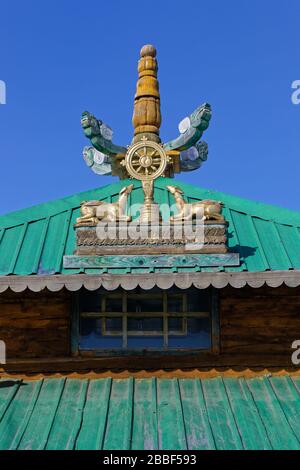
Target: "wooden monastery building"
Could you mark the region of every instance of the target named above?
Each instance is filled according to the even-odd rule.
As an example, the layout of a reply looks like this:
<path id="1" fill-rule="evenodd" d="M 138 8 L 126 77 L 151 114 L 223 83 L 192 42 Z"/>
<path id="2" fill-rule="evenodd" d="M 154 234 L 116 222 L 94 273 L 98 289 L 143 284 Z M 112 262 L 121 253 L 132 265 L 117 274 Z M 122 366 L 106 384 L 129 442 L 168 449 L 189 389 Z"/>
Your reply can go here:
<path id="1" fill-rule="evenodd" d="M 91 145 L 84 148 L 84 161 L 97 175 L 118 175 L 118 182 L 58 200 L 17 211 L 0 217 L 0 360 L 0 449 L 300 449 L 300 379 L 297 350 L 300 346 L 300 213 L 205 189 L 176 181 L 176 173 L 196 170 L 207 160 L 208 146 L 201 138 L 211 119 L 211 107 L 206 102 L 180 123 L 178 137 L 166 143 L 160 141 L 160 101 L 155 47 L 147 45 L 141 49 L 133 116 L 134 138 L 128 148 L 113 144 L 111 128 L 86 111 L 82 116 L 82 128 Z"/>

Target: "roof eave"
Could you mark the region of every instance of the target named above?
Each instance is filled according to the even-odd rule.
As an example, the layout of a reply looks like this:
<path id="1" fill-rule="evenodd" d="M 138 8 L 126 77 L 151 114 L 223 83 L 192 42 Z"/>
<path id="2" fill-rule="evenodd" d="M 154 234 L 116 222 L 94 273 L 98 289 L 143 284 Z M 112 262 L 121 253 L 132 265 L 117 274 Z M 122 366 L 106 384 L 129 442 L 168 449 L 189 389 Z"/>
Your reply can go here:
<path id="1" fill-rule="evenodd" d="M 296 287 L 300 286 L 300 270 L 292 270 L 288 271 L 237 272 L 231 272 L 171 273 L 129 274 L 96 274 L 51 275 L 12 276 L 0 276 L 0 293 L 9 289 L 15 292 L 22 292 L 28 289 L 34 292 L 39 292 L 46 288 L 50 291 L 55 292 L 59 291 L 65 288 L 69 291 L 77 291 L 83 287 L 92 291 L 102 287 L 108 290 L 114 290 L 120 287 L 124 289 L 129 290 L 139 287 L 148 290 L 156 286 L 162 289 L 167 289 L 175 285 L 183 290 L 193 286 L 200 289 L 204 289 L 210 286 L 220 289 L 229 286 L 236 288 L 241 288 L 247 286 L 254 288 L 258 288 L 265 285 L 275 288 L 285 284 L 288 287 Z"/>

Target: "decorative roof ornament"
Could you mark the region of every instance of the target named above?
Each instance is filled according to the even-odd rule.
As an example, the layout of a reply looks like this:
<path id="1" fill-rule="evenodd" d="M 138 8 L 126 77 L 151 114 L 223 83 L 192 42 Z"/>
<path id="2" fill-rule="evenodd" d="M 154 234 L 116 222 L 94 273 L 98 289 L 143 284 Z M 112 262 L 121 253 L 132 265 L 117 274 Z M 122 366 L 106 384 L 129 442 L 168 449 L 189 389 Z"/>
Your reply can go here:
<path id="1" fill-rule="evenodd" d="M 159 84 L 157 77 L 158 68 L 155 47 L 151 45 L 146 45 L 141 48 L 138 66 L 138 77 L 134 102 L 134 108 L 132 121 L 134 129 L 134 135 L 131 146 L 147 138 L 147 149 L 149 150 L 153 142 L 159 144 L 165 153 L 166 165 L 163 173 L 158 175 L 154 174 L 153 180 L 159 176 L 166 176 L 173 177 L 176 172 L 197 170 L 207 158 L 208 152 L 208 147 L 206 143 L 200 140 L 203 133 L 208 127 L 211 116 L 211 108 L 209 104 L 205 103 L 197 108 L 190 116 L 183 119 L 179 124 L 179 137 L 162 144 L 159 133 L 161 121 Z M 95 172 L 102 175 L 109 174 L 115 175 L 123 179 L 129 176 L 138 179 L 142 179 L 134 176 L 128 170 L 130 166 L 121 164 L 124 159 L 128 162 L 127 153 L 133 154 L 132 146 L 128 147 L 117 145 L 112 141 L 112 132 L 111 128 L 88 112 L 83 112 L 81 122 L 85 134 L 90 140 L 93 147 L 84 147 L 84 158 L 88 166 Z M 100 156 L 102 155 L 102 163 Z"/>
<path id="2" fill-rule="evenodd" d="M 159 133 L 161 119 L 159 84 L 157 78 L 158 67 L 156 57 L 156 48 L 151 45 L 146 45 L 141 48 L 138 66 L 138 78 L 134 100 L 134 108 L 132 121 L 134 129 L 133 143 L 127 148 L 112 143 L 112 132 L 111 128 L 87 112 L 83 113 L 81 121 L 85 134 L 90 140 L 93 147 L 85 147 L 84 152 L 85 163 L 96 173 L 102 175 L 108 174 L 117 175 L 122 179 L 128 177 L 142 181 L 142 186 L 144 191 L 145 201 L 141 209 L 140 218 L 141 222 L 147 223 L 151 220 L 160 220 L 159 210 L 153 199 L 153 188 L 154 180 L 161 176 L 173 177 L 175 173 L 194 170 L 200 167 L 207 158 L 208 150 L 207 143 L 198 141 L 208 126 L 211 116 L 211 109 L 209 104 L 205 103 L 194 111 L 191 115 L 180 122 L 179 127 L 180 136 L 162 145 Z"/>
<path id="3" fill-rule="evenodd" d="M 117 145 L 112 141 L 113 134 L 111 128 L 86 111 L 82 116 L 82 125 L 86 136 L 90 139 L 92 146 L 84 148 L 84 161 L 95 173 L 103 175 L 108 174 L 117 175 L 121 179 L 130 178 L 141 182 L 144 195 L 143 203 L 135 204 L 135 196 L 131 194 L 134 188 L 134 183 L 121 188 L 118 197 L 110 201 L 96 200 L 81 202 L 80 215 L 76 220 L 76 248 L 73 255 L 64 257 L 64 267 L 68 268 L 75 264 L 82 267 L 87 263 L 92 268 L 97 267 L 103 256 L 110 256 L 113 267 L 119 267 L 120 259 L 125 266 L 133 264 L 143 269 L 155 255 L 154 263 L 164 263 L 167 255 L 168 261 L 175 270 L 184 268 L 190 264 L 197 266 L 201 261 L 199 257 L 205 253 L 207 266 L 214 266 L 216 256 L 222 256 L 222 262 L 224 266 L 238 265 L 239 255 L 228 252 L 227 239 L 227 222 L 222 214 L 222 202 L 208 199 L 190 202 L 185 200 L 183 191 L 179 187 L 170 185 L 166 186 L 170 196 L 164 204 L 161 200 L 159 206 L 154 200 L 154 181 L 160 177 L 173 177 L 176 172 L 196 170 L 207 159 L 208 147 L 206 143 L 200 140 L 203 133 L 208 127 L 211 116 L 211 107 L 206 103 L 197 108 L 194 112 L 179 123 L 179 136 L 168 142 L 162 144 L 159 133 L 161 122 L 159 84 L 157 78 L 157 69 L 156 50 L 152 45 L 145 45 L 141 50 L 138 65 L 138 78 L 134 100 L 133 122 L 134 134 L 131 144 L 126 147 Z"/>

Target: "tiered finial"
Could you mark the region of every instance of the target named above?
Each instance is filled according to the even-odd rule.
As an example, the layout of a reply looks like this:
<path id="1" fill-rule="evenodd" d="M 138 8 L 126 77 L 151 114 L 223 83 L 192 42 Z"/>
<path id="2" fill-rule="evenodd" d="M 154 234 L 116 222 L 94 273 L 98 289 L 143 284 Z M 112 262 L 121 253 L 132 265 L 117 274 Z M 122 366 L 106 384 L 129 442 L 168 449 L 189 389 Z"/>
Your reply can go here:
<path id="1" fill-rule="evenodd" d="M 161 123 L 160 100 L 159 85 L 157 78 L 157 71 L 158 69 L 156 57 L 156 50 L 154 46 L 150 45 L 144 45 L 140 52 L 140 59 L 138 63 L 138 71 L 139 77 L 137 83 L 136 92 L 134 102 L 134 111 L 132 120 L 134 128 L 134 136 L 133 143 L 138 142 L 144 136 L 153 141 L 160 142 L 159 134 L 159 130 Z"/>

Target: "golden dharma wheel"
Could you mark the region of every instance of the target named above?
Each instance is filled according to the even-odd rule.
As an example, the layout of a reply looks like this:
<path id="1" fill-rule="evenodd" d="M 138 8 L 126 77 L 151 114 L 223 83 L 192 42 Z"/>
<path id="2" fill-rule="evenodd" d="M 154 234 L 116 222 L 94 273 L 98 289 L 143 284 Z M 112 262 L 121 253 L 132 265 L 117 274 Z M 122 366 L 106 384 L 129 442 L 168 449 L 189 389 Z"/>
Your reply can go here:
<path id="1" fill-rule="evenodd" d="M 168 157 L 162 146 L 152 141 L 143 140 L 138 142 L 129 148 L 125 158 L 125 166 L 128 173 L 131 177 L 140 180 L 153 180 L 164 174 L 168 161 Z"/>

